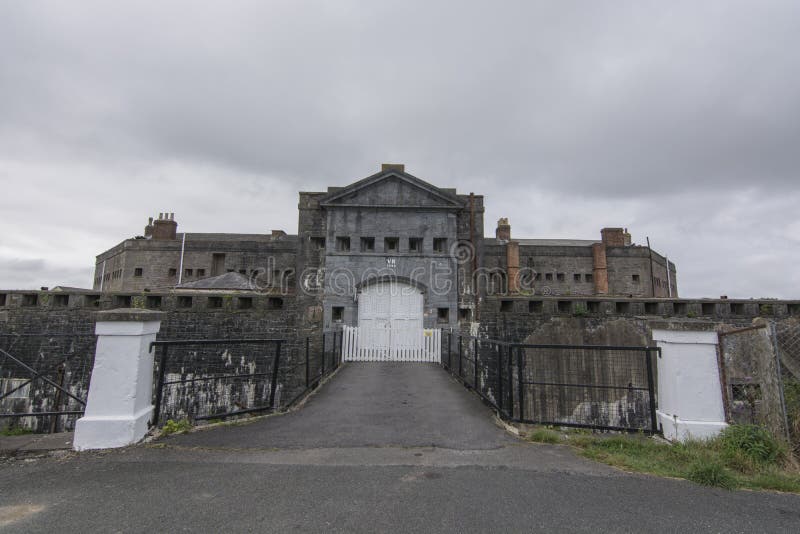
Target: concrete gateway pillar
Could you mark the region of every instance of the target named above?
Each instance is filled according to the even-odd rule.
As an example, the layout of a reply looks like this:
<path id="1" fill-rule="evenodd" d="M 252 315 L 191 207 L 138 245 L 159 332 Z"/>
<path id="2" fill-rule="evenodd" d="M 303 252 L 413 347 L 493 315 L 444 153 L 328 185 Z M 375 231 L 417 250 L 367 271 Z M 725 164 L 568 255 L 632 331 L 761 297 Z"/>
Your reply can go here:
<path id="1" fill-rule="evenodd" d="M 148 429 L 148 422 L 152 419 L 153 356 L 149 349 L 159 330 L 163 313 L 148 310 L 128 309 L 116 309 L 97 313 L 96 333 L 98 337 L 85 414 L 77 421 L 73 445 L 75 450 L 83 450 L 122 447 L 142 440 Z"/>

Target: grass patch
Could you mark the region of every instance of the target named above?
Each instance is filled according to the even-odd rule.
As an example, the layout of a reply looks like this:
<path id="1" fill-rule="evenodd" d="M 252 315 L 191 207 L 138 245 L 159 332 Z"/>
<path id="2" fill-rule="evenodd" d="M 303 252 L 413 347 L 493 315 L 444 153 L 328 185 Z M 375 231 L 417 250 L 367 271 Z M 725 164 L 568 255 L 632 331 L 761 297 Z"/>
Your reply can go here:
<path id="1" fill-rule="evenodd" d="M 528 434 L 527 439 L 534 442 L 541 443 L 553 444 L 561 442 L 561 437 L 556 431 L 546 428 L 536 428 Z"/>
<path id="2" fill-rule="evenodd" d="M 689 480 L 699 484 L 731 490 L 737 488 L 760 489 L 800 493 L 800 476 L 785 445 L 759 427 L 733 425 L 713 440 L 670 444 L 641 435 L 607 434 L 569 434 L 564 442 L 577 448 L 583 457 L 630 471 Z M 536 429 L 526 437 L 532 441 L 550 443 L 553 436 L 561 442 L 559 433 L 548 429 Z"/>
<path id="3" fill-rule="evenodd" d="M 0 430 L 0 436 L 8 437 L 26 435 L 34 433 L 32 430 L 22 427 L 15 426 L 17 427 L 11 427 Z"/>
<path id="4" fill-rule="evenodd" d="M 188 432 L 192 427 L 191 423 L 185 419 L 179 420 L 177 421 L 170 419 L 164 425 L 161 430 L 161 435 L 164 436 L 172 434 L 176 434 Z"/>

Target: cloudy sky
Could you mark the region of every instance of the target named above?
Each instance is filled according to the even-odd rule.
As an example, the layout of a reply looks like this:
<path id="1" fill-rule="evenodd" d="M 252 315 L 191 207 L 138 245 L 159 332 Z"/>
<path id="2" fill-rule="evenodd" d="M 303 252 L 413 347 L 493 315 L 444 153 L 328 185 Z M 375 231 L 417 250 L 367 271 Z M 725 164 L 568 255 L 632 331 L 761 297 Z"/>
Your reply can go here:
<path id="1" fill-rule="evenodd" d="M 273 229 L 297 230 L 297 191 L 344 185 L 376 172 L 381 162 L 403 162 L 410 173 L 437 185 L 485 194 L 487 235 L 500 216 L 510 217 L 514 237 L 594 239 L 602 226 L 627 226 L 639 244 L 649 235 L 654 248 L 676 262 L 683 296 L 800 297 L 800 1 L 611 1 L 487 2 L 452 1 L 206 2 L 43 2 L 29 0 L 0 2 L 0 288 L 19 288 L 61 285 L 91 286 L 94 255 L 142 231 L 148 215 L 175 211 L 180 231 L 261 233 Z"/>

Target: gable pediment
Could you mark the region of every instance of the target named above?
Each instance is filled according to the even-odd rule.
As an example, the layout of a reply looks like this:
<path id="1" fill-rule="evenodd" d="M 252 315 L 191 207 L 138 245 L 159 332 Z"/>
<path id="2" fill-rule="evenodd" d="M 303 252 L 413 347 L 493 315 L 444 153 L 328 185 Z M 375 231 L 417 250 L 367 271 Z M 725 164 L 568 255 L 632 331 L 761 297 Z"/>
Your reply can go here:
<path id="1" fill-rule="evenodd" d="M 391 170 L 379 173 L 333 192 L 320 200 L 320 205 L 326 207 L 376 207 L 462 209 L 463 204 L 457 196 L 432 185 L 404 172 Z"/>

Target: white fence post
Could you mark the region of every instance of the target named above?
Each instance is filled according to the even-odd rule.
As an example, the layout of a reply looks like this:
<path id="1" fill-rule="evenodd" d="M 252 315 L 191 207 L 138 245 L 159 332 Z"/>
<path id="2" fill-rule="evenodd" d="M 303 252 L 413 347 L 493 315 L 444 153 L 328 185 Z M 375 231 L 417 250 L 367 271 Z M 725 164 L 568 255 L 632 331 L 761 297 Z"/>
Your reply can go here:
<path id="1" fill-rule="evenodd" d="M 148 348 L 159 330 L 162 313 L 148 310 L 128 309 L 102 311 L 97 314 L 96 333 L 98 337 L 85 414 L 76 423 L 73 445 L 75 450 L 83 450 L 122 447 L 136 442 L 143 438 L 148 429 L 148 422 L 152 419 L 153 355 Z"/>
<path id="2" fill-rule="evenodd" d="M 683 331 L 652 329 L 652 337 L 661 349 L 661 356 L 657 359 L 658 387 L 658 405 L 657 416 L 666 439 L 682 441 L 715 437 L 726 426 L 717 355 L 718 335 L 713 331 Z"/>

